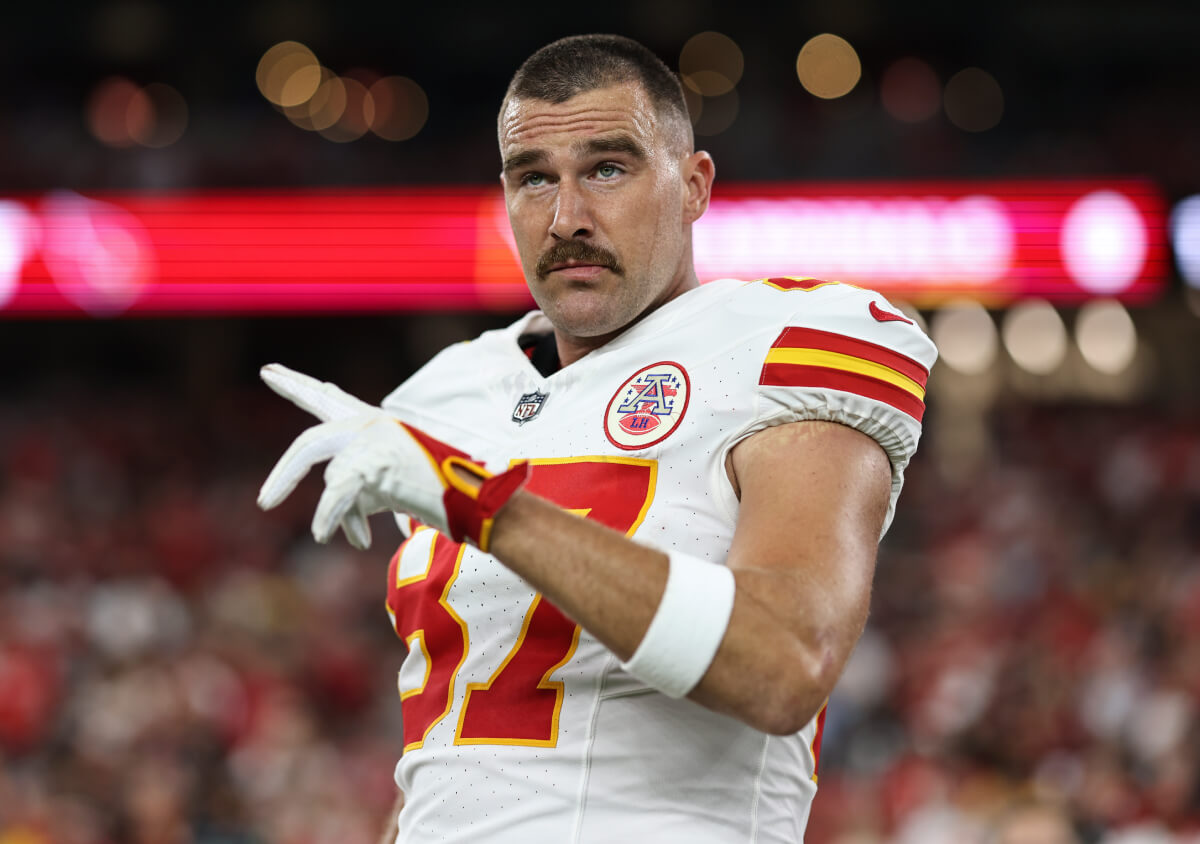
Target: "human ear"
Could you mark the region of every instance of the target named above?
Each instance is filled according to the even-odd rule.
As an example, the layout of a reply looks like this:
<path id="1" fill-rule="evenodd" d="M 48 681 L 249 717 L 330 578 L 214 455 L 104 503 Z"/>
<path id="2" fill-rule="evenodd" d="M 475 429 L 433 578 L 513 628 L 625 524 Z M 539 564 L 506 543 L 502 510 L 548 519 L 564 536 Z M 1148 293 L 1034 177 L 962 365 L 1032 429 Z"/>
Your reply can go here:
<path id="1" fill-rule="evenodd" d="M 710 200 L 712 187 L 715 176 L 715 165 L 710 154 L 705 151 L 697 151 L 687 156 L 682 162 L 681 173 L 683 180 L 684 194 L 683 217 L 686 224 L 692 223 L 699 219 L 707 209 Z"/>

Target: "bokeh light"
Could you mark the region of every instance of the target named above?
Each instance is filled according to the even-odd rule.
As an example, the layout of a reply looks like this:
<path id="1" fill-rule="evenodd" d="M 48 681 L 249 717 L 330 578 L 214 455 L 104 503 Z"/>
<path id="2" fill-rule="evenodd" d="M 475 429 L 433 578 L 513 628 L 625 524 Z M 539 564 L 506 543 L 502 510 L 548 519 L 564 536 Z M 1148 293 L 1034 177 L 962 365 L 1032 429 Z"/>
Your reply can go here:
<path id="1" fill-rule="evenodd" d="M 318 131 L 327 129 L 337 123 L 345 111 L 347 102 L 346 86 L 343 80 L 332 73 L 328 73 L 314 94 L 307 102 L 309 118 L 313 129 Z"/>
<path id="2" fill-rule="evenodd" d="M 122 312 L 136 301 L 153 281 L 156 270 L 155 248 L 142 222 L 136 215 L 114 203 L 91 199 L 70 191 L 60 191 L 49 196 L 42 204 L 43 237 L 40 254 L 57 289 L 68 299 L 91 315 L 108 316 Z"/>
<path id="3" fill-rule="evenodd" d="M 1004 111 L 1004 98 L 1002 90 L 993 76 L 980 68 L 970 67 L 955 74 L 946 84 L 943 99 L 943 104 L 948 118 L 956 127 L 969 132 L 981 132 L 991 129 L 999 123 Z"/>
<path id="4" fill-rule="evenodd" d="M 812 37 L 801 49 L 796 62 L 796 72 L 803 87 L 814 96 L 825 99 L 834 99 L 849 93 L 858 83 L 862 74 L 861 63 L 855 49 L 844 39 L 829 32 Z"/>
<path id="5" fill-rule="evenodd" d="M 173 87 L 160 83 L 153 83 L 143 88 L 125 77 L 114 76 L 101 81 L 93 90 L 86 105 L 85 117 L 89 131 L 100 143 L 117 148 L 127 148 L 137 144 L 149 147 L 165 147 L 178 141 L 185 131 L 188 121 L 188 106 L 182 95 Z"/>
<path id="6" fill-rule="evenodd" d="M 883 107 L 893 118 L 906 123 L 919 123 L 937 114 L 941 106 L 942 94 L 941 85 L 936 73 L 926 62 L 914 57 L 906 57 L 896 61 L 885 70 L 880 81 L 880 96 Z"/>
<path id="7" fill-rule="evenodd" d="M 15 294 L 19 286 L 22 266 L 30 253 L 35 249 L 40 235 L 39 226 L 33 214 L 21 203 L 10 200 L 0 200 L 0 308 L 4 307 Z"/>
<path id="8" fill-rule="evenodd" d="M 1020 368 L 1037 375 L 1046 375 L 1056 370 L 1065 358 L 1068 343 L 1065 328 L 1061 318 L 1053 306 L 1044 300 L 1034 299 L 1018 303 L 1009 309 L 1004 318 L 1001 332 L 1004 345 L 1010 357 Z"/>
<path id="9" fill-rule="evenodd" d="M 1172 245 L 1180 273 L 1186 283 L 1194 288 L 1200 288 L 1200 194 L 1194 194 L 1180 201 L 1173 210 L 1170 217 L 1170 229 Z"/>
<path id="10" fill-rule="evenodd" d="M 739 98 L 736 90 L 730 90 L 726 94 L 716 97 L 708 97 L 704 98 L 702 110 L 694 122 L 694 133 L 701 136 L 715 136 L 725 131 L 735 122 L 739 109 Z"/>
<path id="11" fill-rule="evenodd" d="M 374 113 L 370 126 L 371 131 L 385 140 L 396 141 L 408 140 L 418 134 L 427 121 L 429 113 L 428 99 L 423 89 L 414 80 L 401 76 L 389 76 L 378 80 L 369 87 Z"/>
<path id="12" fill-rule="evenodd" d="M 296 69 L 289 71 L 280 89 L 278 104 L 283 107 L 287 107 L 300 105 L 315 97 L 319 88 L 326 81 L 326 75 L 318 64 L 306 64 Z"/>
<path id="13" fill-rule="evenodd" d="M 147 147 L 158 148 L 169 146 L 179 140 L 184 133 L 188 124 L 188 106 L 182 95 L 173 87 L 160 83 L 153 83 L 142 89 L 144 106 L 149 110 L 145 120 L 130 121 L 129 127 L 132 138 L 139 143 Z"/>
<path id="14" fill-rule="evenodd" d="M 293 125 L 308 131 L 316 131 L 320 128 L 314 118 L 314 113 L 319 114 L 321 109 L 329 105 L 329 101 L 334 92 L 333 87 L 326 87 L 326 84 L 337 77 L 329 68 L 320 67 L 320 80 L 311 97 L 304 101 L 295 105 L 282 108 L 284 114 Z M 335 116 L 329 125 L 336 121 L 339 115 Z"/>
<path id="15" fill-rule="evenodd" d="M 145 93 L 137 84 L 123 77 L 114 77 L 103 80 L 93 89 L 86 107 L 86 115 L 88 127 L 94 137 L 106 145 L 119 148 L 132 146 L 135 142 L 134 131 L 142 133 L 148 130 L 145 124 L 150 118 L 151 105 Z"/>
<path id="16" fill-rule="evenodd" d="M 1087 303 L 1079 310 L 1075 325 L 1075 339 L 1083 358 L 1096 370 L 1109 375 L 1121 374 L 1132 362 L 1137 351 L 1137 332 L 1129 313 L 1118 301 L 1110 299 L 1098 299 Z"/>
<path id="17" fill-rule="evenodd" d="M 688 40 L 680 52 L 679 69 L 685 86 L 706 97 L 722 96 L 732 90 L 741 79 L 744 68 L 744 58 L 741 50 L 731 38 L 718 32 L 709 31 L 697 34 Z"/>
<path id="18" fill-rule="evenodd" d="M 422 129 L 428 118 L 428 99 L 423 89 L 413 80 L 399 76 L 382 77 L 374 71 L 364 68 L 355 68 L 340 76 L 321 64 L 309 48 L 297 41 L 285 41 L 275 45 L 264 53 L 257 68 L 256 77 L 259 89 L 298 128 L 319 133 L 325 139 L 340 143 L 356 140 L 370 131 L 387 140 L 400 141 L 413 137 Z"/>
<path id="19" fill-rule="evenodd" d="M 952 369 L 964 375 L 978 375 L 984 373 L 994 362 L 998 346 L 996 329 L 992 319 L 982 305 L 973 301 L 959 300 L 948 304 L 933 316 L 930 335 L 939 349 L 940 360 Z"/>
<path id="20" fill-rule="evenodd" d="M 1103 190 L 1090 193 L 1075 202 L 1064 219 L 1060 234 L 1060 249 L 1064 264 L 1074 280 L 1086 290 L 1103 295 L 1118 293 L 1129 287 L 1141 274 L 1148 252 L 1148 238 L 1145 222 L 1135 205 L 1125 196 L 1114 191 Z"/>
<path id="21" fill-rule="evenodd" d="M 340 80 L 344 94 L 344 107 L 341 114 L 334 124 L 319 131 L 322 137 L 332 141 L 342 143 L 356 140 L 364 135 L 369 129 L 375 117 L 374 101 L 367 87 L 355 78 L 343 76 Z"/>
<path id="22" fill-rule="evenodd" d="M 314 96 L 322 82 L 323 74 L 319 63 L 310 49 L 301 43 L 293 41 L 283 41 L 268 49 L 261 58 L 256 71 L 256 80 L 260 91 L 266 99 L 278 106 L 286 108 L 301 105 Z"/>

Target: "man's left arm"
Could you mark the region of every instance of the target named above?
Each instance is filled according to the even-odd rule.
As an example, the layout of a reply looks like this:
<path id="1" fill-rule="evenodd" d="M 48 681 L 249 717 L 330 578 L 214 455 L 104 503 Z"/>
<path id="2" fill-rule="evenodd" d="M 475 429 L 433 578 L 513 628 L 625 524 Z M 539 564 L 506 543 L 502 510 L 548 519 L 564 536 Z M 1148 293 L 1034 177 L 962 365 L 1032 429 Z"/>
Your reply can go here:
<path id="1" fill-rule="evenodd" d="M 891 463 L 877 443 L 866 435 L 837 423 L 806 421 L 771 427 L 739 443 L 732 452 L 731 477 L 740 494 L 740 512 L 727 563 L 735 582 L 732 615 L 711 663 L 688 698 L 769 733 L 791 734 L 803 727 L 827 700 L 866 621 L 878 539 L 890 499 Z M 668 579 L 669 557 L 521 490 L 514 494 L 496 516 L 489 551 L 626 662 L 637 650 L 658 609 Z"/>

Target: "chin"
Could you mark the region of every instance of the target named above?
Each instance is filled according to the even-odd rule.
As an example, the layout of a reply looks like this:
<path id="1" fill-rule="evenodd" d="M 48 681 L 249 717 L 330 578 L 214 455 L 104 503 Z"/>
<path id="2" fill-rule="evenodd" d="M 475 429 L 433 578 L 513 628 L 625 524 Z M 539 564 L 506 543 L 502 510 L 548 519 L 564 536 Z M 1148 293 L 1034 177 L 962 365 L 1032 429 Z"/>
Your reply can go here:
<path id="1" fill-rule="evenodd" d="M 588 296 L 573 296 L 569 302 L 559 302 L 551 308 L 542 308 L 557 330 L 572 336 L 584 338 L 601 336 L 619 331 L 636 318 L 636 312 L 626 313 L 627 308 L 615 307 L 610 297 Z"/>

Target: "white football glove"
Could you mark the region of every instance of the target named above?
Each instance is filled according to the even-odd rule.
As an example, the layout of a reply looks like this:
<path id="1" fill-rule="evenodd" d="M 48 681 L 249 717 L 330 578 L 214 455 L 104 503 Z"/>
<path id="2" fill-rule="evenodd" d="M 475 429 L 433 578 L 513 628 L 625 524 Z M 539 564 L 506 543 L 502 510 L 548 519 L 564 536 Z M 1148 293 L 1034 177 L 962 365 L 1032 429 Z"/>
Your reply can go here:
<path id="1" fill-rule="evenodd" d="M 326 543 L 340 525 L 351 545 L 365 550 L 372 542 L 367 516 L 384 511 L 401 511 L 459 541 L 468 541 L 486 552 L 495 514 L 528 479 L 528 463 L 522 462 L 494 476 L 464 453 L 432 437 L 378 407 L 367 404 L 336 387 L 275 363 L 262 368 L 261 376 L 270 388 L 322 421 L 300 435 L 281 457 L 259 491 L 258 506 L 267 511 L 282 502 L 316 463 L 329 460 L 324 476 L 326 486 L 313 517 L 312 532 L 318 542 Z"/>

